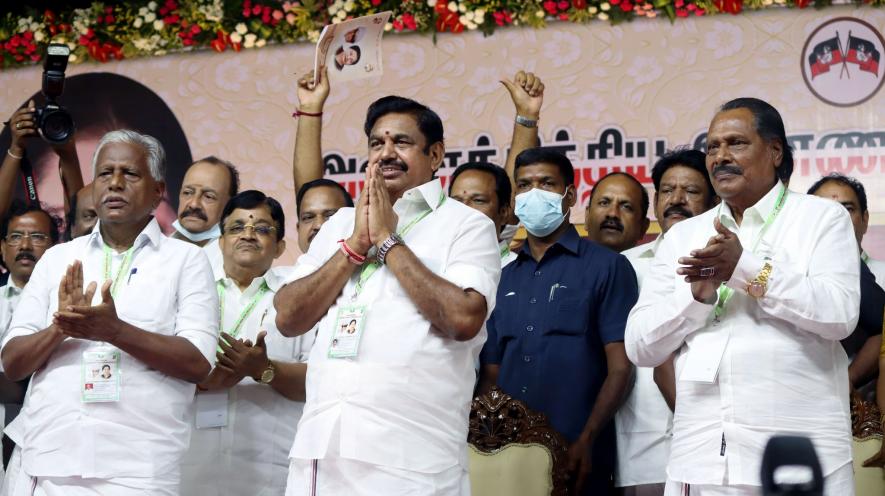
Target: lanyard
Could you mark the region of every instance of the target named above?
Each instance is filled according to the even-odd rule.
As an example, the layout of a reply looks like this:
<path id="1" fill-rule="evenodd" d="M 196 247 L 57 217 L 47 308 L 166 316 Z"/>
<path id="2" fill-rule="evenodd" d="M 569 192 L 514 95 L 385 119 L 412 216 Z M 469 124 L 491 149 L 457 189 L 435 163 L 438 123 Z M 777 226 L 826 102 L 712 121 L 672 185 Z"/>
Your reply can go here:
<path id="1" fill-rule="evenodd" d="M 770 212 L 763 225 L 751 250 L 754 254 L 767 231 L 773 223 L 785 203 L 788 192 L 786 185 L 782 185 L 774 209 Z M 723 282 L 718 290 L 718 301 L 714 310 L 714 317 L 718 320 L 724 313 L 728 302 L 733 295 L 734 289 L 727 287 Z M 717 215 L 717 219 L 721 210 L 721 204 Z"/>
<path id="2" fill-rule="evenodd" d="M 111 288 L 111 293 L 112 297 L 116 298 L 120 283 L 124 274 L 127 272 L 132 262 L 134 247 L 134 243 L 125 253 L 122 261 L 117 273 L 113 278 L 113 282 Z M 106 280 L 111 279 L 112 257 L 112 250 L 105 244 L 103 248 L 104 254 L 104 279 Z"/>
<path id="3" fill-rule="evenodd" d="M 510 250 L 509 245 L 504 245 L 500 250 L 500 257 L 502 260 L 504 259 L 510 254 Z"/>
<path id="4" fill-rule="evenodd" d="M 358 281 L 355 288 L 354 300 L 359 295 L 367 281 L 375 274 L 380 267 L 380 264 L 376 261 L 367 263 L 362 267 Z M 400 230 L 396 231 L 399 236 L 403 237 L 416 225 L 433 211 L 431 208 L 422 212 Z M 442 205 L 446 199 L 445 193 L 441 193 L 438 205 Z"/>
<path id="5" fill-rule="evenodd" d="M 264 280 L 256 293 L 240 314 L 234 323 L 234 325 L 227 333 L 235 338 L 238 334 L 245 320 L 251 313 L 261 298 L 270 289 Z M 220 314 L 219 323 L 223 330 L 224 310 L 226 289 L 222 281 L 217 281 L 217 288 L 219 299 L 219 308 Z"/>

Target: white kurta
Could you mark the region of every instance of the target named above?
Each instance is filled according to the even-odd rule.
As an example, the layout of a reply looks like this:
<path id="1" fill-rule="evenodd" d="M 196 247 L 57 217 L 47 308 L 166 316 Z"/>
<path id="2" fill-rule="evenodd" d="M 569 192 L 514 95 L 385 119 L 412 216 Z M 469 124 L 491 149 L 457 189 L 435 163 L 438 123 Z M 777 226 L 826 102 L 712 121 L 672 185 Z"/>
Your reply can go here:
<path id="1" fill-rule="evenodd" d="M 320 322 L 318 335 L 310 356 L 307 378 L 307 401 L 291 453 L 291 458 L 314 459 L 343 458 L 371 464 L 430 474 L 466 466 L 467 419 L 475 378 L 474 364 L 486 337 L 485 327 L 469 341 L 456 341 L 438 336 L 388 268 L 382 267 L 367 281 L 355 304 L 368 306 L 367 318 L 357 357 L 341 359 L 328 358 L 338 305 L 351 304 L 360 270 L 355 271 L 335 303 Z M 401 229 L 424 211 L 433 210 L 404 236 L 406 245 L 431 271 L 464 289 L 471 288 L 486 298 L 487 312 L 493 311 L 501 264 L 494 226 L 486 216 L 458 202 L 441 200 L 442 189 L 438 179 L 406 192 L 394 205 Z M 296 277 L 302 277 L 315 271 L 339 250 L 337 241 L 352 234 L 355 210 L 343 207 L 323 226 L 307 253 L 298 259 L 295 269 Z"/>
<path id="2" fill-rule="evenodd" d="M 79 477 L 109 480 L 129 478 L 143 480 L 177 478 L 181 459 L 189 441 L 190 429 L 189 414 L 194 395 L 194 385 L 158 372 L 123 351 L 120 364 L 121 384 L 120 401 L 104 403 L 82 403 L 81 398 L 81 358 L 84 352 L 103 345 L 92 341 L 69 338 L 62 342 L 44 366 L 33 375 L 28 399 L 23 410 L 22 469 L 30 477 Z M 115 300 L 116 312 L 121 319 L 146 331 L 181 337 L 193 344 L 207 360 L 213 360 L 217 337 L 218 301 L 208 261 L 200 249 L 190 244 L 163 236 L 155 219 L 151 221 L 135 240 L 130 273 L 122 278 Z M 35 333 L 49 326 L 56 307 L 59 281 L 69 264 L 76 260 L 82 260 L 85 283 L 104 280 L 104 244 L 97 227 L 91 234 L 51 248 L 42 257 L 23 292 L 4 345 L 16 337 Z M 114 253 L 111 274 L 116 274 L 124 255 Z M 101 295 L 96 293 L 94 303 L 100 301 Z"/>
<path id="3" fill-rule="evenodd" d="M 289 463 L 288 454 L 293 441 L 304 403 L 289 400 L 268 385 L 261 384 L 248 377 L 229 390 L 197 392 L 195 422 L 224 404 L 228 422 L 224 426 L 208 427 L 196 424 L 191 437 L 191 443 L 182 463 L 181 494 L 205 496 L 239 496 L 243 495 L 268 496 L 284 494 Z M 264 293 L 243 323 L 237 337 L 254 343 L 260 330 L 268 332 L 265 340 L 269 358 L 275 362 L 306 362 L 314 337 L 311 332 L 293 339 L 282 336 L 275 325 L 276 312 L 273 306 L 273 298 L 292 268 L 275 268 L 257 279 L 243 292 L 224 274 L 223 267 L 215 267 L 216 281 L 224 285 L 225 302 L 221 328 L 229 333 L 242 311 L 256 295 L 262 283 L 266 282 L 270 290 Z"/>
<path id="4" fill-rule="evenodd" d="M 853 332 L 859 315 L 859 264 L 849 254 L 858 252 L 848 211 L 831 201 L 793 192 L 789 193 L 782 209 L 755 250 L 751 252 L 766 218 L 775 208 L 780 182 L 754 206 L 745 211 L 741 225 L 737 226 L 727 205 L 673 225 L 656 253 L 639 298 L 628 319 L 625 346 L 631 361 L 643 366 L 656 366 L 676 351 L 677 397 L 668 475 L 673 481 L 693 484 L 758 486 L 762 452 L 768 439 L 777 433 L 810 436 L 820 459 L 825 476 L 852 461 L 847 368 L 849 359 L 838 341 Z M 677 259 L 705 246 L 714 233 L 713 220 L 717 217 L 728 228 L 737 233 L 744 251 L 727 286 L 735 290 L 719 323 L 713 320 L 714 306 L 696 301 L 683 277 L 676 274 Z M 746 294 L 746 285 L 758 275 L 767 259 L 772 266 L 765 296 L 757 300 Z"/>
<path id="5" fill-rule="evenodd" d="M 654 369 L 650 367 L 637 367 L 634 385 L 628 397 L 615 416 L 618 461 L 615 473 L 615 482 L 617 487 L 623 487 L 650 484 L 658 484 L 666 482 L 666 469 L 672 435 L 672 414 L 663 396 L 654 381 Z M 658 247 L 664 238 L 660 235 L 655 241 L 621 252 L 632 263 L 640 288 Z"/>

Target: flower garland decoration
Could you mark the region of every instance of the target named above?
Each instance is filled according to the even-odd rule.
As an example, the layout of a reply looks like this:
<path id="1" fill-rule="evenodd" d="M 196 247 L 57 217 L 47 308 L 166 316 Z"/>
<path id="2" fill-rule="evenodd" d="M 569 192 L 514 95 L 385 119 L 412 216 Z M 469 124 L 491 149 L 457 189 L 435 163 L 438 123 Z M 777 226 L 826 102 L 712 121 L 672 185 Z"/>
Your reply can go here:
<path id="1" fill-rule="evenodd" d="M 38 12 L 30 9 L 23 15 L 6 14 L 0 18 L 0 68 L 14 68 L 40 63 L 50 42 L 67 44 L 71 48 L 70 63 L 91 61 L 104 62 L 142 56 L 156 56 L 197 49 L 209 49 L 217 52 L 259 48 L 271 43 L 316 43 L 323 26 L 387 10 L 394 12 L 384 30 L 396 33 L 458 33 L 477 30 L 489 36 L 497 29 L 512 25 L 542 28 L 550 22 L 586 23 L 597 20 L 615 24 L 639 18 L 667 17 L 673 23 L 682 18 L 715 14 L 737 15 L 746 10 L 769 8 L 825 8 L 834 0 L 400 0 L 124 0 L 107 4 L 97 1 L 89 8 Z M 885 4 L 885 0 L 853 0 L 856 4 L 878 6 Z"/>

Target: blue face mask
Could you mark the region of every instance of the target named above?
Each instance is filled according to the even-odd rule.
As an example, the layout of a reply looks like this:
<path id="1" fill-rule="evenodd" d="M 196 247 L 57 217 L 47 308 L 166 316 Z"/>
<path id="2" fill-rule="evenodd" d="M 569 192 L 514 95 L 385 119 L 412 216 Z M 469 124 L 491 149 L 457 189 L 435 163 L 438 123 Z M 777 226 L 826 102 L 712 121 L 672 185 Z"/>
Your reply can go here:
<path id="1" fill-rule="evenodd" d="M 527 192 L 516 195 L 515 200 L 515 213 L 529 233 L 537 237 L 545 237 L 558 228 L 565 219 L 566 215 L 562 207 L 563 195 L 548 191 L 534 188 Z"/>
<path id="2" fill-rule="evenodd" d="M 193 233 L 180 224 L 179 220 L 176 219 L 173 223 L 172 226 L 176 231 L 189 240 L 193 242 L 199 242 L 220 237 L 221 233 L 219 224 L 216 224 L 208 230 L 200 233 Z"/>

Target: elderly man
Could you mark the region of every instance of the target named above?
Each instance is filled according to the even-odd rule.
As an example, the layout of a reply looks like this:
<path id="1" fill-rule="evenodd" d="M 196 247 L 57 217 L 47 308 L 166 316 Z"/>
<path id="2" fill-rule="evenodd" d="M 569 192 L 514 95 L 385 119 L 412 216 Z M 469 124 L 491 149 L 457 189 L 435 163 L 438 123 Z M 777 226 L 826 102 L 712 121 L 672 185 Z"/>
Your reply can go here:
<path id="1" fill-rule="evenodd" d="M 192 243 L 203 248 L 212 266 L 219 266 L 223 257 L 219 246 L 220 228 L 219 224 L 221 213 L 228 200 L 238 193 L 239 185 L 239 175 L 235 166 L 231 163 L 213 156 L 209 156 L 191 163 L 185 174 L 179 195 L 178 218 L 173 224 L 174 232 L 171 237 Z"/>
<path id="2" fill-rule="evenodd" d="M 503 270 L 497 297 L 499 304 L 488 323 L 488 338 L 481 355 L 481 392 L 496 383 L 508 394 L 523 401 L 531 408 L 546 414 L 554 428 L 569 440 L 569 464 L 575 494 L 606 494 L 610 489 L 615 456 L 613 416 L 629 391 L 633 369 L 625 354 L 623 340 L 626 316 L 638 297 L 634 272 L 625 258 L 592 242 L 580 238 L 568 219 L 569 210 L 575 203 L 574 169 L 568 158 L 553 150 L 531 147 L 516 158 L 516 214 L 528 232 L 527 244 L 519 251 L 516 259 Z"/>
<path id="3" fill-rule="evenodd" d="M 638 367 L 636 381 L 627 400 L 616 415 L 618 464 L 615 475 L 616 486 L 625 487 L 625 496 L 647 496 L 663 494 L 666 477 L 666 465 L 669 454 L 672 418 L 671 411 L 675 401 L 675 383 L 672 360 L 654 368 Z M 666 153 L 656 162 L 652 170 L 652 178 L 655 188 L 654 211 L 663 232 L 655 241 L 634 247 L 621 253 L 632 263 L 640 288 L 654 256 L 666 233 L 676 222 L 702 214 L 713 206 L 717 199 L 706 170 L 704 153 L 695 150 L 678 149 Z"/>
<path id="4" fill-rule="evenodd" d="M 743 97 L 721 106 L 708 130 L 706 164 L 715 190 L 722 202 L 719 207 L 673 226 L 659 247 L 643 285 L 642 293 L 628 320 L 626 342 L 629 358 L 640 366 L 657 366 L 675 352 L 677 387 L 674 432 L 668 467 L 667 495 L 758 495 L 762 450 L 774 433 L 811 436 L 826 478 L 825 495 L 854 495 L 851 455 L 847 358 L 837 341 L 849 335 L 857 323 L 860 298 L 858 260 L 843 255 L 858 250 L 849 217 L 842 206 L 815 197 L 789 192 L 786 186 L 794 166 L 780 114 L 765 101 Z"/>
<path id="5" fill-rule="evenodd" d="M 295 280 L 276 294 L 277 326 L 284 335 L 302 335 L 319 322 L 318 335 L 310 357 L 307 379 L 307 400 L 292 450 L 287 494 L 394 495 L 431 494 L 448 495 L 467 494 L 469 487 L 466 469 L 467 418 L 475 378 L 474 362 L 485 337 L 484 323 L 494 307 L 500 264 L 494 225 L 486 216 L 446 197 L 439 180 L 433 178 L 444 158 L 443 125 L 437 114 L 424 105 L 402 97 L 387 96 L 369 106 L 365 126 L 369 152 L 366 185 L 355 209 L 343 208 L 327 222 L 295 267 Z M 351 320 L 358 321 L 354 333 L 346 332 Z"/>
<path id="6" fill-rule="evenodd" d="M 647 232 L 650 222 L 647 216 L 649 207 L 649 196 L 644 186 L 631 175 L 623 172 L 612 172 L 600 179 L 593 188 L 585 211 L 585 226 L 589 239 L 613 250 L 619 252 L 635 247 Z"/>
<path id="7" fill-rule="evenodd" d="M 284 275 L 270 266 L 285 250 L 285 217 L 280 203 L 258 191 L 250 190 L 235 195 L 224 208 L 221 218 L 221 248 L 224 255 L 223 267 L 213 268 L 220 300 L 220 326 L 223 331 L 219 343 L 218 361 L 208 379 L 197 386 L 195 426 L 189 449 L 182 465 L 182 493 L 189 495 L 284 495 L 288 469 L 288 453 L 304 403 L 306 362 L 313 336 L 308 334 L 295 339 L 285 338 L 276 328 L 272 298 L 281 285 Z"/>
<path id="8" fill-rule="evenodd" d="M 106 134 L 98 144 L 93 160 L 94 180 L 93 192 L 99 218 L 98 227 L 90 234 L 48 250 L 33 272 L 3 342 L 2 359 L 7 375 L 15 381 L 33 374 L 30 395 L 23 410 L 22 473 L 18 480 L 37 495 L 178 495 L 180 461 L 187 444 L 190 430 L 188 414 L 196 385 L 209 375 L 216 345 L 218 301 L 207 259 L 198 248 L 163 236 L 152 212 L 160 202 L 164 192 L 164 150 L 154 138 L 124 129 Z M 86 372 L 110 366 L 112 380 L 95 380 Z"/>

